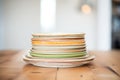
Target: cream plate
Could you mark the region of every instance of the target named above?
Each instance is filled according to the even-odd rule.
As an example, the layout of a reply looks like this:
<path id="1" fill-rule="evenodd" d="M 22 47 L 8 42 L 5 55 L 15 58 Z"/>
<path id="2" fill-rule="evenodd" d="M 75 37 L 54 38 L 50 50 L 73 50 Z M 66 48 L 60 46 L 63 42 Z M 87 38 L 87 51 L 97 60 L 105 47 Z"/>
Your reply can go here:
<path id="1" fill-rule="evenodd" d="M 60 68 L 74 67 L 81 66 L 81 65 L 89 63 L 93 60 L 94 60 L 95 56 L 93 55 L 87 55 L 83 57 L 71 58 L 56 59 L 46 58 L 39 58 L 33 57 L 28 54 L 24 56 L 23 59 L 23 60 L 29 64 L 36 65 L 34 66 L 47 67 L 62 67 Z"/>

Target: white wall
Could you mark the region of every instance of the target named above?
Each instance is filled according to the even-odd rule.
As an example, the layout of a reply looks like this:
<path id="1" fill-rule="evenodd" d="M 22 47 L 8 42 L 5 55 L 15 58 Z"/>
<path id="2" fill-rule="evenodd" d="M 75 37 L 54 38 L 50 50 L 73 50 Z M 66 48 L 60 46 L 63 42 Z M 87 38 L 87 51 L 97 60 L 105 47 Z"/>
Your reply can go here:
<path id="1" fill-rule="evenodd" d="M 110 19 L 110 15 L 111 3 L 110 5 L 111 0 L 97 0 L 97 3 L 95 0 L 95 4 L 97 4 L 97 12 L 95 11 L 90 14 L 86 15 L 87 14 L 82 14 L 77 8 L 78 0 L 57 0 L 56 7 L 56 26 L 53 32 L 51 33 L 60 32 L 68 33 L 79 32 L 84 32 L 86 33 L 87 49 L 92 50 L 109 50 L 110 48 L 110 32 L 111 26 Z M 3 24 L 4 22 L 3 26 L 0 26 L 0 49 L 30 49 L 31 47 L 31 41 L 30 41 L 32 32 L 33 33 L 42 32 L 40 28 L 40 0 L 3 0 L 4 14 L 2 21 L 4 21 Z"/>
<path id="2" fill-rule="evenodd" d="M 85 32 L 86 34 L 87 48 L 90 50 L 110 50 L 111 48 L 111 15 L 112 17 L 111 12 L 111 2 L 113 1 L 109 0 L 90 0 L 95 2 L 94 3 L 95 11 L 94 11 L 90 14 L 86 15 L 79 12 L 77 12 L 77 8 L 76 4 L 77 5 L 79 0 L 57 0 L 57 13 L 56 24 L 57 28 L 56 26 L 58 32 L 66 32 L 64 33 L 69 32 L 71 33 L 76 32 Z"/>
<path id="3" fill-rule="evenodd" d="M 71 33 L 75 33 L 73 32 L 77 33 L 78 31 L 78 33 L 82 32 L 86 33 L 86 36 L 87 48 L 91 50 L 96 49 L 97 46 L 95 45 L 97 44 L 96 41 L 97 40 L 96 37 L 96 33 L 97 33 L 96 29 L 97 23 L 96 18 L 97 20 L 96 11 L 93 11 L 93 12 L 89 14 L 85 14 L 81 13 L 82 12 L 78 9 L 79 5 L 78 2 L 80 1 L 78 0 L 57 0 L 56 11 L 57 9 L 56 16 L 57 14 L 56 19 L 56 27 L 58 32 Z M 96 4 L 96 2 L 93 3 Z"/>
<path id="4" fill-rule="evenodd" d="M 113 1 L 109 0 L 98 0 L 97 5 L 98 3 L 97 7 L 97 11 L 98 9 L 97 14 L 97 38 L 96 36 L 97 40 L 97 50 L 110 50 L 111 48 L 111 26 L 112 22 L 111 24 L 112 19 L 111 21 L 112 14 L 112 10 L 111 12 L 112 8 L 110 7 L 112 7 L 111 3 L 112 4 L 111 2 Z"/>
<path id="5" fill-rule="evenodd" d="M 4 1 L 0 0 L 0 49 L 4 49 L 4 37 L 3 39 L 4 35 L 4 31 L 3 18 L 3 2 Z"/>
<path id="6" fill-rule="evenodd" d="M 4 38 L 5 49 L 30 49 L 31 45 L 30 41 L 31 35 L 31 34 L 35 32 L 39 32 L 40 30 L 40 24 L 39 26 L 40 18 L 40 0 L 5 0 L 4 3 L 4 9 L 5 27 L 4 25 L 5 30 L 4 34 L 5 34 Z"/>

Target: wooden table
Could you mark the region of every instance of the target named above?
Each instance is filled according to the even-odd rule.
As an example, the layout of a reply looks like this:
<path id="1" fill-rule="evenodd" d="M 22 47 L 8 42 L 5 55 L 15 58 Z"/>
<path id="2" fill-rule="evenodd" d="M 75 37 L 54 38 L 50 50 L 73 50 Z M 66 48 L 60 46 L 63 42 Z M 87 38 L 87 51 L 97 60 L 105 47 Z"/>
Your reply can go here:
<path id="1" fill-rule="evenodd" d="M 86 65 L 74 68 L 48 68 L 38 67 L 28 64 L 25 63 L 22 59 L 23 56 L 22 55 L 26 53 L 23 51 L 18 51 L 8 50 L 6 51 L 0 51 L 0 80 L 120 80 L 120 51 L 90 51 L 90 53 L 96 55 L 96 56 L 95 60 L 91 63 Z"/>

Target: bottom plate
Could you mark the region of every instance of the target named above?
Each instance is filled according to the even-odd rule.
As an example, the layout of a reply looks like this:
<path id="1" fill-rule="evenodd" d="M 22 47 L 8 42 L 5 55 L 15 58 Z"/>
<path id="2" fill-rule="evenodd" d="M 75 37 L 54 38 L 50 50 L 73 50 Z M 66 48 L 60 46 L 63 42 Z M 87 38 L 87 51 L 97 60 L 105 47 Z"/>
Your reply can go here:
<path id="1" fill-rule="evenodd" d="M 54 60 L 56 59 L 48 59 L 50 60 L 46 59 L 48 60 L 42 59 L 38 59 L 30 58 L 25 55 L 23 58 L 23 60 L 29 64 L 36 65 L 34 66 L 47 67 L 58 67 L 62 68 L 75 67 L 90 63 L 93 59 L 94 61 L 95 56 L 93 55 L 89 55 L 88 57 L 84 58 L 78 58 L 74 59 L 73 57 L 73 61 L 71 58 L 69 59 L 70 58 L 62 60 L 60 59 Z"/>

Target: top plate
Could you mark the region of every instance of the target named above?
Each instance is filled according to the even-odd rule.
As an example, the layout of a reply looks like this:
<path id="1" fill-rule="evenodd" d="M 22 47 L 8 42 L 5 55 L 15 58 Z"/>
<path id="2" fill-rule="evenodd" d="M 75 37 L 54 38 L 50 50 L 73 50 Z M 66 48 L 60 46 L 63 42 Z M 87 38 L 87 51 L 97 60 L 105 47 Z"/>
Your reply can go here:
<path id="1" fill-rule="evenodd" d="M 62 34 L 58 33 L 48 33 L 50 34 L 46 33 L 44 34 L 40 33 L 36 33 L 38 34 L 32 34 L 33 37 L 84 37 L 85 33 L 60 33 Z"/>

